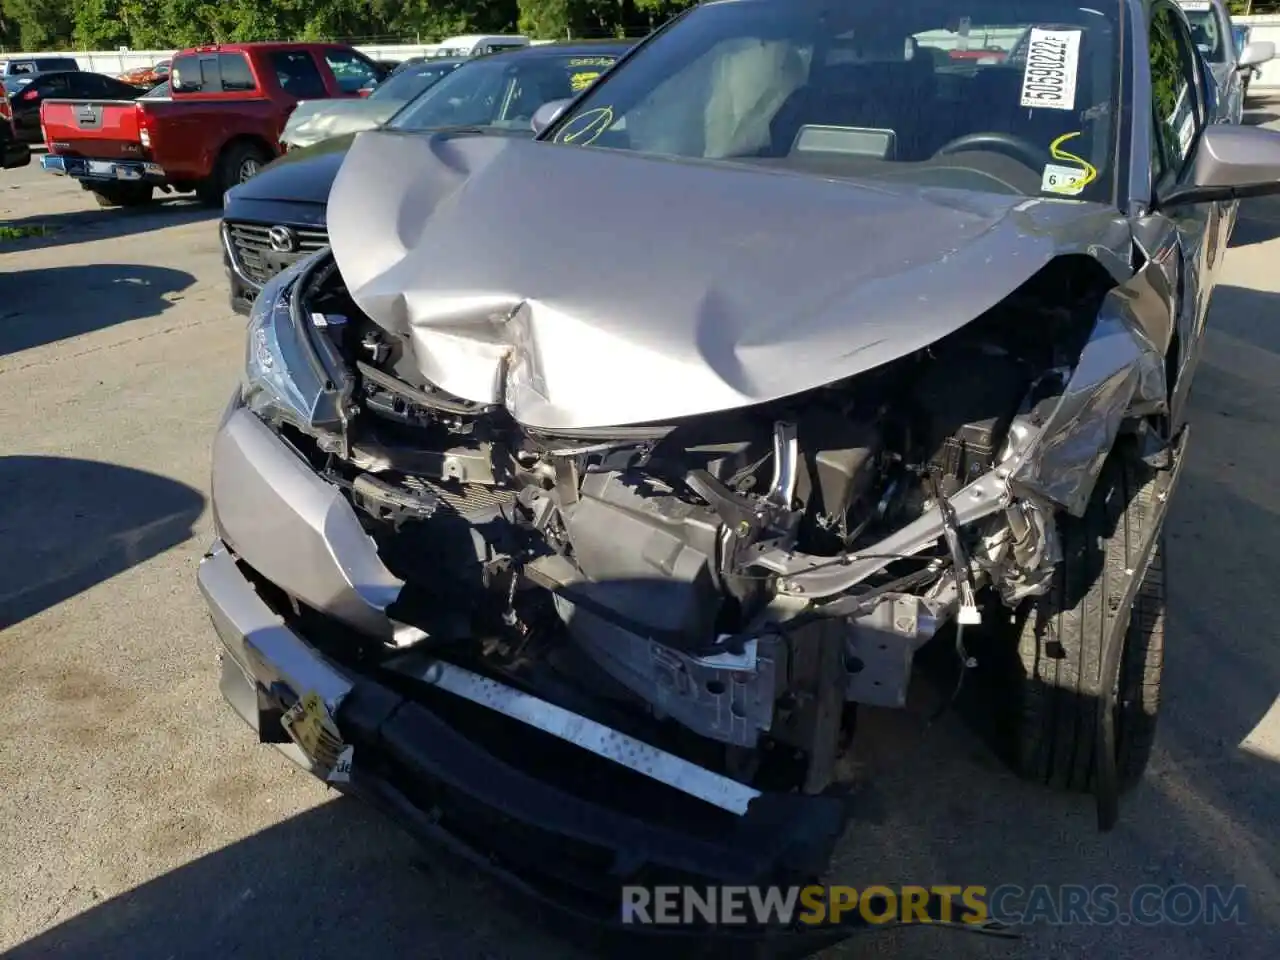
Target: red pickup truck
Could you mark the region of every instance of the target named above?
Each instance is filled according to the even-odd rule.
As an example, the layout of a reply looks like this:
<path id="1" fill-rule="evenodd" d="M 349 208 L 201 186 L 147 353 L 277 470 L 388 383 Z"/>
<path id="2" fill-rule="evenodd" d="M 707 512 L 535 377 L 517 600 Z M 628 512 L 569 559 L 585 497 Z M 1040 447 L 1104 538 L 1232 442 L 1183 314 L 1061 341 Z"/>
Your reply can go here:
<path id="1" fill-rule="evenodd" d="M 300 99 L 366 95 L 385 76 L 385 70 L 344 44 L 272 42 L 206 46 L 182 51 L 172 59 L 169 97 L 133 100 L 45 100 L 40 115 L 48 155 L 40 161 L 47 172 L 75 177 L 105 206 L 137 206 L 151 201 L 156 187 L 179 192 L 195 191 L 202 201 L 218 206 L 226 189 L 252 176 L 262 166 L 282 152 L 279 138 L 288 116 Z"/>

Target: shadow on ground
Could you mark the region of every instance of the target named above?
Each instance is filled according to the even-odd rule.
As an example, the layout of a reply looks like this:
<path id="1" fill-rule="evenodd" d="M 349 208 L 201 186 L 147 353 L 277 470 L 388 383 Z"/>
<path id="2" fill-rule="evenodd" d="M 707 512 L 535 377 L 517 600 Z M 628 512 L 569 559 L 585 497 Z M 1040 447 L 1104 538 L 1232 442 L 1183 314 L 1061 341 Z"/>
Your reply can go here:
<path id="1" fill-rule="evenodd" d="M 192 274 L 166 267 L 101 263 L 91 265 L 58 267 L 0 273 L 0 356 L 161 313 L 179 297 L 175 296 L 196 282 Z"/>
<path id="2" fill-rule="evenodd" d="M 150 473 L 116 465 L 83 460 L 33 456 L 0 456 L 0 579 L 0 629 L 6 628 L 73 596 L 189 539 L 205 503 L 202 495 L 184 484 Z"/>
<path id="3" fill-rule="evenodd" d="M 137 208 L 114 208 L 81 210 L 9 220 L 0 220 L 0 225 L 22 233 L 41 231 L 42 235 L 25 236 L 20 239 L 0 239 L 0 254 L 68 245 L 97 240 L 118 238 L 184 224 L 215 220 L 222 211 L 201 205 L 187 195 L 169 199 L 157 194 L 159 200 L 151 205 Z"/>
<path id="4" fill-rule="evenodd" d="M 1229 248 L 1243 247 L 1265 242 L 1280 236 L 1280 197 L 1263 197 L 1241 201 L 1236 224 L 1229 242 Z"/>
<path id="5" fill-rule="evenodd" d="M 53 957 L 153 960 L 237 957 L 252 960 L 299 956 L 322 958 L 501 958 L 505 960 L 573 960 L 584 957 L 563 941 L 539 935 L 510 913 L 486 880 L 455 860 L 409 847 L 396 829 L 356 801 L 338 798 L 202 858 L 111 900 L 93 905 L 90 891 L 79 892 L 88 910 L 5 953 L 6 960 Z"/>

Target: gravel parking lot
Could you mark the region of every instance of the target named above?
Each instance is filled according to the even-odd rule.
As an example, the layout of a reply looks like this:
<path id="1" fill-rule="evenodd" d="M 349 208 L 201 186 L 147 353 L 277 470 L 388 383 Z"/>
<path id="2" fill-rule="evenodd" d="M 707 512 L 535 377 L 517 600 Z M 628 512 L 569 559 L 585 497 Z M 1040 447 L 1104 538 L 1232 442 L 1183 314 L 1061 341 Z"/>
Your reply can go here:
<path id="1" fill-rule="evenodd" d="M 0 239 L 0 439 L 0 948 L 7 957 L 429 957 L 572 958 L 576 949 L 525 922 L 488 882 L 434 851 L 417 848 L 378 816 L 325 790 L 254 739 L 218 698 L 214 640 L 193 576 L 209 537 L 208 442 L 242 365 L 244 323 L 227 310 L 214 213 L 179 200 L 143 212 L 101 210 L 74 183 L 44 176 L 36 165 L 0 174 L 0 225 L 45 228 L 24 239 Z M 1280 199 L 1248 205 L 1224 266 L 1195 392 L 1193 449 L 1170 519 L 1171 598 L 1164 715 L 1152 771 L 1122 809 L 1122 824 L 1110 835 L 1097 834 L 1092 805 L 1017 782 L 958 719 L 925 725 L 933 694 L 923 687 L 911 712 L 863 713 L 856 815 L 832 877 L 844 883 L 1115 884 L 1123 895 L 1140 883 L 1247 886 L 1247 924 L 1037 927 L 1015 941 L 921 928 L 877 932 L 830 956 L 1271 958 L 1280 932 L 1280 629 L 1274 592 L 1280 505 Z M 1279 103 L 1253 105 L 1253 122 L 1277 120 Z"/>

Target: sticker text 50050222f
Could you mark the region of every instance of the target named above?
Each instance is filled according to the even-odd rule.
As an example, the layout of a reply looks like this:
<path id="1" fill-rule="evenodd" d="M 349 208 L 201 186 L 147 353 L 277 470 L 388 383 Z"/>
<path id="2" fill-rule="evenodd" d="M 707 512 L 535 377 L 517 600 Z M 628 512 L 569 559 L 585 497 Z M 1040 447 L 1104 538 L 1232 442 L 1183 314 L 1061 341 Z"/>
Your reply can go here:
<path id="1" fill-rule="evenodd" d="M 1068 110 L 1074 109 L 1076 90 L 1081 31 L 1051 30 L 1032 28 L 1029 40 L 1021 94 L 1020 106 Z"/>

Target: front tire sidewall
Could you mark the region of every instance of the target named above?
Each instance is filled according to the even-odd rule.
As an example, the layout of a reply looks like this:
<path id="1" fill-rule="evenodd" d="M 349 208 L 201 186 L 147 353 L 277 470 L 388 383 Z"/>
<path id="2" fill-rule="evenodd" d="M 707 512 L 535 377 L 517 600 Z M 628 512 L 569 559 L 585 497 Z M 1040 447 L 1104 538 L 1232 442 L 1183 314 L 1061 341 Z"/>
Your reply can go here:
<path id="1" fill-rule="evenodd" d="M 1016 656 L 1011 660 L 1009 746 L 1011 762 L 1022 776 L 1067 791 L 1093 791 L 1096 782 L 1100 691 L 1105 638 L 1116 628 L 1117 617 L 1128 618 L 1121 642 L 1119 676 L 1114 687 L 1117 766 L 1121 789 L 1133 786 L 1146 768 L 1154 739 L 1164 647 L 1166 580 L 1164 538 L 1158 539 L 1145 575 L 1129 610 L 1116 609 L 1141 558 L 1137 552 L 1155 515 L 1154 488 L 1156 472 L 1126 452 L 1116 451 L 1106 466 L 1083 518 L 1061 517 L 1058 524 L 1064 556 L 1048 594 L 1028 602 L 1017 617 Z"/>

